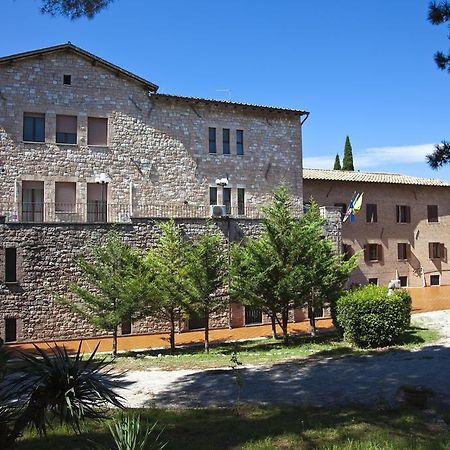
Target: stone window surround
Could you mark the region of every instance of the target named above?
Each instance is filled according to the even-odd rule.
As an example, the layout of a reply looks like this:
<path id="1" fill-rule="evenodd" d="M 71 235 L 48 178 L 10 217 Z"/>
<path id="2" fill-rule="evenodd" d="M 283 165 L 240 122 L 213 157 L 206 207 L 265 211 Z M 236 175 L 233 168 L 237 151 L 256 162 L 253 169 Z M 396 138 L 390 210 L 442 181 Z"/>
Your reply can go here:
<path id="1" fill-rule="evenodd" d="M 81 112 L 77 110 L 58 108 L 45 111 L 27 107 L 22 110 L 17 110 L 17 117 L 21 117 L 20 124 L 20 130 L 17 130 L 17 141 L 22 143 L 25 145 L 37 145 L 54 144 L 60 146 L 88 146 L 88 117 L 97 118 L 106 118 L 108 122 L 107 133 L 107 145 L 89 145 L 89 147 L 100 148 L 105 148 L 109 146 L 113 138 L 113 129 L 111 116 L 95 112 Z M 23 117 L 25 113 L 44 114 L 45 116 L 45 138 L 44 142 L 37 142 L 23 141 Z M 76 116 L 77 120 L 77 137 L 78 143 L 76 144 L 56 143 L 56 115 Z"/>
<path id="2" fill-rule="evenodd" d="M 234 185 L 229 183 L 226 187 L 231 189 L 231 206 L 233 210 L 237 211 L 238 205 L 238 189 L 244 189 L 245 193 L 244 198 L 244 207 L 248 206 L 248 200 L 247 202 L 248 197 L 247 193 L 246 186 L 242 184 L 238 184 Z M 217 188 L 217 205 L 223 205 L 223 188 L 212 182 L 211 182 L 208 187 L 207 193 L 207 197 L 205 205 L 210 205 L 210 188 Z"/>
<path id="3" fill-rule="evenodd" d="M 56 183 L 60 182 L 67 183 L 75 183 L 76 187 L 75 191 L 76 201 L 79 204 L 87 204 L 87 185 L 91 183 L 97 183 L 96 178 L 95 177 L 81 178 L 74 176 L 54 176 L 54 177 L 34 175 L 23 175 L 17 184 L 17 197 L 16 202 L 21 204 L 22 198 L 22 181 L 38 181 L 44 183 L 44 204 L 54 204 L 56 201 Z M 112 198 L 112 182 L 107 183 L 107 199 Z"/>
<path id="4" fill-rule="evenodd" d="M 235 128 L 227 125 L 210 123 L 205 129 L 205 141 L 207 145 L 205 147 L 205 153 L 211 156 L 225 157 L 228 158 L 231 156 L 241 158 L 245 157 L 248 151 L 248 145 L 245 143 L 248 142 L 248 132 L 246 128 L 241 125 Z M 216 153 L 210 153 L 209 151 L 209 128 L 216 128 Z M 237 155 L 237 142 L 236 131 L 240 129 L 243 133 L 243 139 L 244 150 L 242 155 Z M 229 129 L 229 140 L 230 138 L 229 146 L 230 152 L 223 154 L 223 129 Z"/>

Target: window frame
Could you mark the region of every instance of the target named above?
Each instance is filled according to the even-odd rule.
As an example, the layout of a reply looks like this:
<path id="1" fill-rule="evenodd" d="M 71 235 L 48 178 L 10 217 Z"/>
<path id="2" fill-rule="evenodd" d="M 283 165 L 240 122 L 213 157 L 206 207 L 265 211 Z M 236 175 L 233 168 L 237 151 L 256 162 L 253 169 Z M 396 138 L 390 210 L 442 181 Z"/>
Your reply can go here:
<path id="1" fill-rule="evenodd" d="M 407 261 L 409 258 L 409 254 L 408 247 L 409 243 L 399 242 L 397 244 L 397 259 L 400 261 Z M 400 249 L 402 248 L 403 250 L 401 251 Z"/>
<path id="2" fill-rule="evenodd" d="M 428 223 L 438 223 L 439 221 L 439 216 L 438 205 L 427 205 L 427 219 Z M 434 208 L 435 210 L 436 215 L 432 215 Z"/>
<path id="3" fill-rule="evenodd" d="M 45 137 L 46 123 L 45 125 L 46 120 L 45 113 L 39 113 L 23 112 L 23 117 L 22 142 L 41 143 L 45 143 Z M 27 139 L 27 137 L 30 137 L 25 135 L 26 131 L 26 120 L 29 120 L 30 118 L 32 122 L 31 139 Z M 37 127 L 36 125 L 38 120 L 42 120 L 43 125 L 42 134 L 42 139 L 38 139 L 37 133 L 38 133 Z"/>
<path id="4" fill-rule="evenodd" d="M 57 144 L 72 145 L 76 145 L 78 142 L 78 132 L 77 134 L 78 126 L 78 120 L 77 116 L 70 115 L 56 114 L 56 128 L 55 141 Z M 58 131 L 58 118 L 68 118 L 75 119 L 75 132 L 64 132 Z M 73 142 L 69 142 L 69 137 L 72 137 Z M 62 135 L 64 139 L 59 139 Z"/>
<path id="5" fill-rule="evenodd" d="M 376 223 L 378 222 L 377 217 L 377 204 L 367 203 L 366 206 L 366 223 Z"/>
<path id="6" fill-rule="evenodd" d="M 208 153 L 211 154 L 217 154 L 217 129 L 214 127 L 208 127 Z"/>
<path id="7" fill-rule="evenodd" d="M 89 116 L 88 119 L 87 141 L 87 145 L 93 147 L 107 147 L 109 144 L 108 134 L 109 130 L 109 121 L 108 117 L 101 117 Z M 98 124 L 101 120 L 105 123 L 106 127 L 105 134 L 105 142 L 99 143 L 92 143 L 93 136 L 91 134 L 91 129 L 95 128 L 93 127 L 90 122 L 93 121 L 97 121 Z"/>
<path id="8" fill-rule="evenodd" d="M 210 206 L 214 206 L 218 204 L 218 190 L 217 186 L 210 186 L 209 189 L 209 204 Z"/>
<path id="9" fill-rule="evenodd" d="M 231 133 L 229 128 L 223 128 L 222 131 L 222 149 L 223 155 L 229 155 L 231 154 L 230 137 Z"/>
<path id="10" fill-rule="evenodd" d="M 238 212 L 237 210 L 238 215 L 245 215 L 245 188 L 237 188 L 237 206 Z"/>
<path id="11" fill-rule="evenodd" d="M 430 275 L 430 286 L 440 286 L 440 275 L 438 274 L 432 274 L 434 275 Z M 436 280 L 437 278 L 438 283 L 433 283 L 432 279 Z"/>
<path id="12" fill-rule="evenodd" d="M 410 223 L 411 223 L 411 209 L 409 205 L 396 205 L 396 215 L 397 223 L 401 224 Z"/>
<path id="13" fill-rule="evenodd" d="M 400 287 L 408 287 L 408 276 L 399 276 L 398 278 L 400 282 Z M 405 281 L 405 283 L 401 283 L 404 281 Z"/>
<path id="14" fill-rule="evenodd" d="M 368 284 L 372 284 L 378 286 L 378 278 L 376 277 L 370 277 L 372 278 L 368 278 Z M 375 279 L 375 283 L 374 281 Z"/>
<path id="15" fill-rule="evenodd" d="M 244 151 L 244 130 L 238 129 L 240 130 L 236 130 L 236 155 L 239 156 L 243 156 L 245 152 Z"/>

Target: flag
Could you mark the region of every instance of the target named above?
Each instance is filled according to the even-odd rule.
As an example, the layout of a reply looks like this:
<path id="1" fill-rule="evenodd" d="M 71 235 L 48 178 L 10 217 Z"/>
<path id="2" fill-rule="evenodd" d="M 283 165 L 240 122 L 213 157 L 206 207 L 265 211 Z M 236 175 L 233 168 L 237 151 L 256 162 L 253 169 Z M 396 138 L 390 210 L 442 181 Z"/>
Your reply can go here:
<path id="1" fill-rule="evenodd" d="M 343 222 L 345 222 L 350 216 L 350 222 L 353 222 L 354 218 L 353 214 L 353 210 L 355 199 L 356 201 L 357 194 L 355 191 L 350 201 L 346 212 L 343 218 Z"/>
<path id="2" fill-rule="evenodd" d="M 353 214 L 357 214 L 360 210 L 362 206 L 362 202 L 364 193 L 362 193 L 358 195 L 358 196 L 355 200 L 353 206 Z"/>

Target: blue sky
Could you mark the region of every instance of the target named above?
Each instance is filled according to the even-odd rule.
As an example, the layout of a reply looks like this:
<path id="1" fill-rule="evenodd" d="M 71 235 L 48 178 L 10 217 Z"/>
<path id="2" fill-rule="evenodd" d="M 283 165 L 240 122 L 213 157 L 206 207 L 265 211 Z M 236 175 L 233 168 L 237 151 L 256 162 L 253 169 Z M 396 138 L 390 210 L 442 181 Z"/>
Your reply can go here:
<path id="1" fill-rule="evenodd" d="M 224 99 L 253 103 L 305 109 L 312 112 L 303 129 L 303 153 L 306 167 L 332 167 L 336 151 L 342 152 L 346 135 L 350 135 L 357 170 L 385 171 L 450 180 L 450 166 L 434 172 L 425 164 L 424 155 L 432 150 L 433 144 L 445 138 L 450 139 L 450 75 L 437 69 L 433 60 L 435 50 L 447 50 L 449 44 L 446 26 L 433 26 L 426 21 L 428 0 L 321 0 L 232 0 L 222 1 L 200 0 L 117 0 L 92 20 L 83 19 L 73 22 L 64 18 L 53 18 L 39 14 L 40 0 L 2 0 L 2 38 L 0 42 L 0 56 L 70 41 L 74 44 L 156 83 L 164 93 Z"/>

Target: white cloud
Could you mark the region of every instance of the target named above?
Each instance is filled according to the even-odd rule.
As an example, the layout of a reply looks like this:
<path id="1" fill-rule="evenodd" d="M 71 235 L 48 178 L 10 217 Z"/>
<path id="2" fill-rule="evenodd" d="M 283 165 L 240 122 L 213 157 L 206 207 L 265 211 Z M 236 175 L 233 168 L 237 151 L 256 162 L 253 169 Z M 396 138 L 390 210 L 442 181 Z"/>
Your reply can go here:
<path id="1" fill-rule="evenodd" d="M 432 153 L 434 149 L 434 144 L 423 144 L 421 145 L 415 145 L 391 147 L 379 147 L 369 148 L 361 152 L 354 153 L 354 162 L 356 167 L 363 168 L 371 168 L 379 166 L 392 164 L 395 170 L 394 164 L 402 164 L 402 165 L 418 163 L 425 163 L 425 155 Z"/>
<path id="2" fill-rule="evenodd" d="M 434 144 L 422 144 L 420 145 L 377 147 L 370 148 L 357 152 L 353 151 L 354 164 L 357 169 L 371 169 L 383 166 L 390 166 L 387 170 L 392 172 L 400 170 L 398 164 L 404 165 L 420 163 L 425 163 L 425 156 L 433 152 L 434 148 Z M 303 161 L 303 167 L 308 168 L 315 168 L 332 169 L 334 165 L 335 157 L 323 156 L 318 156 L 314 157 L 305 157 Z M 341 156 L 341 164 L 342 162 L 342 153 Z"/>

